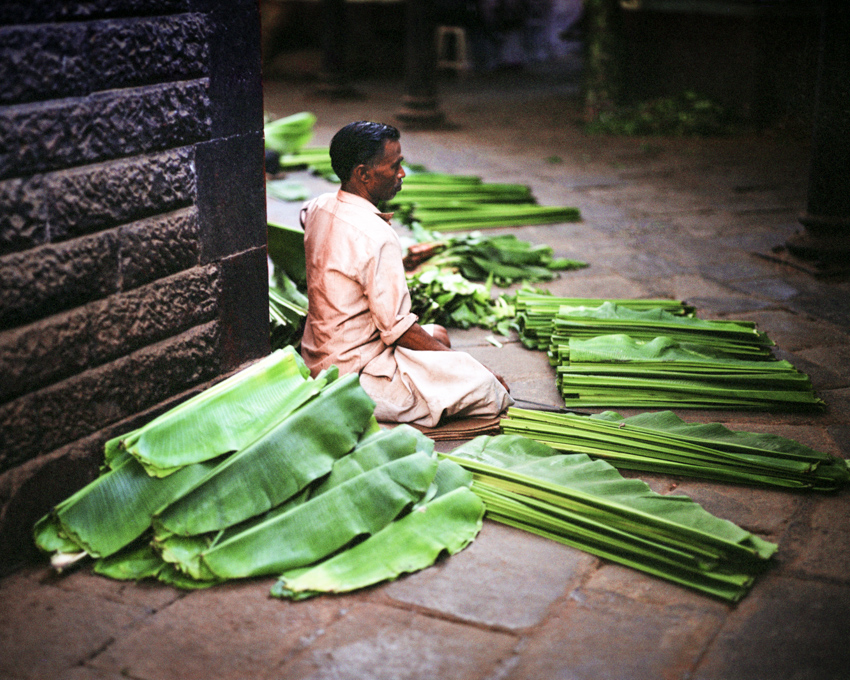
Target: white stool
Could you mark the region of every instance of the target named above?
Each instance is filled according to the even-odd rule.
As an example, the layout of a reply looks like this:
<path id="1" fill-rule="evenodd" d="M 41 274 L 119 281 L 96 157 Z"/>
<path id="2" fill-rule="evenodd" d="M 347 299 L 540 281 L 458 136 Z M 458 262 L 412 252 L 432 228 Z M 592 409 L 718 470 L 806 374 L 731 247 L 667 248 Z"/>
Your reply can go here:
<path id="1" fill-rule="evenodd" d="M 455 26 L 438 26 L 436 30 L 437 69 L 452 69 L 460 73 L 468 70 L 470 66 L 467 56 L 466 33 L 464 28 Z"/>

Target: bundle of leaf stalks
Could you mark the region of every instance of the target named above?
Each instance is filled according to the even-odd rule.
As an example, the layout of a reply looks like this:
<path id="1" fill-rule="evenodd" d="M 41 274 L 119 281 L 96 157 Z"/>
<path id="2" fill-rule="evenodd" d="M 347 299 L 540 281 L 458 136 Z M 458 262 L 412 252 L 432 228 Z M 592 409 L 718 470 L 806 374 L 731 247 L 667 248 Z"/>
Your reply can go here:
<path id="1" fill-rule="evenodd" d="M 276 587 L 275 595 L 299 598 L 326 591 L 339 592 L 365 586 L 431 565 L 441 551 L 454 553 L 466 546 L 480 531 L 483 505 L 469 489 L 472 477 L 450 461 L 437 461 L 432 441 L 410 426 L 381 431 L 373 415 L 374 405 L 353 374 L 338 378 L 336 368 L 312 378 L 295 350 L 288 348 L 275 353 L 143 426 L 106 443 L 104 472 L 90 484 L 58 505 L 35 525 L 35 543 L 59 566 L 86 555 L 96 559 L 94 571 L 117 579 L 155 578 L 182 588 L 203 588 L 231 579 L 265 575 L 281 576 L 286 588 Z M 423 540 L 409 543 L 411 531 Z"/>
<path id="2" fill-rule="evenodd" d="M 557 366 L 557 384 L 567 406 L 651 408 L 711 408 L 753 410 L 824 410 L 824 404 L 814 393 L 810 379 L 787 361 L 739 359 L 701 345 L 690 345 L 661 336 L 645 342 L 623 335 L 604 335 L 584 340 L 572 338 L 558 349 L 563 362 Z"/>
<path id="3" fill-rule="evenodd" d="M 523 288 L 517 292 L 515 297 L 516 319 L 514 326 L 523 344 L 530 349 L 548 351 L 552 343 L 552 338 L 555 328 L 555 318 L 562 308 L 581 308 L 586 309 L 599 307 L 607 303 L 614 304 L 621 308 L 638 311 L 653 310 L 657 309 L 675 316 L 693 316 L 695 308 L 680 301 L 661 299 L 601 299 L 557 297 L 533 289 Z"/>
<path id="4" fill-rule="evenodd" d="M 585 339 L 601 335 L 624 334 L 636 340 L 647 341 L 659 336 L 663 336 L 692 345 L 703 345 L 736 357 L 746 359 L 770 359 L 773 343 L 766 334 L 758 331 L 753 322 L 743 321 L 705 320 L 691 316 L 677 315 L 660 308 L 636 310 L 615 302 L 607 301 L 598 306 L 588 307 L 577 307 L 562 305 L 554 318 L 549 350 L 550 357 L 556 365 L 568 354 L 568 343 L 571 338 Z"/>
<path id="5" fill-rule="evenodd" d="M 579 209 L 572 207 L 538 206 L 528 186 L 500 183 L 486 183 L 476 176 L 413 171 L 405 178 L 403 187 L 394 198 L 386 204 L 387 209 L 397 211 L 402 222 L 409 225 L 416 223 L 431 231 L 451 231 L 573 222 L 581 219 Z"/>
<path id="6" fill-rule="evenodd" d="M 850 478 L 847 461 L 812 449 L 797 442 L 777 435 L 733 431 L 717 423 L 687 423 L 670 411 L 644 413 L 625 418 L 611 410 L 587 417 L 570 413 L 551 413 L 512 408 L 499 424 L 503 433 L 523 436 L 545 444 L 563 453 L 579 453 L 603 459 L 618 468 L 710 479 L 726 482 L 825 491 L 833 491 L 845 485 Z"/>
<path id="7" fill-rule="evenodd" d="M 491 281 L 498 286 L 505 287 L 519 281 L 534 283 L 555 279 L 558 271 L 572 270 L 587 267 L 587 263 L 565 258 L 554 258 L 552 247 L 545 245 L 536 245 L 519 239 L 513 234 L 495 235 L 484 235 L 479 232 L 449 237 L 419 229 L 414 231 L 415 236 L 433 244 L 435 254 L 426 260 L 426 267 L 452 268 L 471 281 Z"/>
<path id="8" fill-rule="evenodd" d="M 733 603 L 745 596 L 758 574 L 765 569 L 777 546 L 707 512 L 688 497 L 656 495 L 643 481 L 623 479 L 616 469 L 603 460 L 593 460 L 582 454 L 560 455 L 549 446 L 521 436 L 503 435 L 492 437 L 479 437 L 442 456 L 473 472 L 472 490 L 484 501 L 488 518 L 568 545 Z"/>

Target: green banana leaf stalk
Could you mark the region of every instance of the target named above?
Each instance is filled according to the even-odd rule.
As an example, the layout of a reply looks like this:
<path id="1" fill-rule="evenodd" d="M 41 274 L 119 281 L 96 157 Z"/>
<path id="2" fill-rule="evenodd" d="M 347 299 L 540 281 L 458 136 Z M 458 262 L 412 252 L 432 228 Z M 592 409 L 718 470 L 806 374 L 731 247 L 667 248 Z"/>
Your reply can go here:
<path id="1" fill-rule="evenodd" d="M 775 435 L 732 431 L 718 423 L 687 423 L 670 411 L 644 413 L 626 418 L 609 411 L 587 417 L 566 413 L 548 413 L 512 408 L 500 423 L 502 433 L 523 436 L 543 443 L 562 453 L 580 453 L 603 459 L 618 468 L 711 479 L 728 482 L 833 492 L 850 481 L 847 461 L 812 449 L 792 440 Z"/>
<path id="2" fill-rule="evenodd" d="M 472 489 L 485 503 L 486 517 L 531 532 L 734 603 L 744 597 L 778 547 L 725 520 L 714 517 L 686 496 L 655 494 L 643 481 L 623 479 L 614 467 L 601 460 L 592 460 L 584 454 L 561 455 L 542 443 L 512 434 L 477 438 L 443 456 L 474 473 Z"/>
<path id="3" fill-rule="evenodd" d="M 570 338 L 564 362 L 557 367 L 557 383 L 567 406 L 655 408 L 727 408 L 757 410 L 785 409 L 802 410 L 822 410 L 826 407 L 814 392 L 809 378 L 787 361 L 742 360 L 698 345 L 677 342 L 662 336 L 647 342 L 637 341 L 625 335 L 605 335 L 583 340 Z"/>
<path id="4" fill-rule="evenodd" d="M 477 535 L 482 526 L 485 505 L 470 489 L 472 475 L 451 461 L 441 460 L 438 465 L 436 477 L 437 490 L 435 495 L 364 541 L 345 551 L 309 567 L 286 571 L 272 587 L 271 595 L 275 597 L 302 600 L 319 594 L 347 592 L 397 578 L 401 575 L 422 569 L 434 563 L 441 554 L 453 555 L 465 548 Z"/>
<path id="5" fill-rule="evenodd" d="M 304 146 L 312 139 L 314 132 L 314 126 L 317 119 L 315 115 L 305 111 L 271 121 L 264 125 L 264 143 L 267 150 L 274 151 L 282 156 L 298 152 Z"/>
<path id="6" fill-rule="evenodd" d="M 598 299 L 557 297 L 528 288 L 524 288 L 516 292 L 514 303 L 516 310 L 516 319 L 512 327 L 518 332 L 522 344 L 531 349 L 549 351 L 555 327 L 554 320 L 562 308 L 590 308 L 599 307 L 607 302 L 615 304 L 619 307 L 639 311 L 659 309 L 675 316 L 694 316 L 695 308 L 683 302 L 664 299 Z"/>
<path id="7" fill-rule="evenodd" d="M 581 217 L 579 209 L 572 207 L 544 206 L 533 204 L 492 203 L 459 203 L 446 210 L 415 208 L 409 215 L 409 221 L 418 223 L 426 229 L 445 232 L 452 231 L 513 227 L 532 225 L 551 224 L 580 221 Z"/>
<path id="8" fill-rule="evenodd" d="M 647 341 L 662 336 L 693 345 L 703 345 L 742 359 L 770 359 L 773 342 L 763 333 L 758 331 L 753 322 L 710 320 L 672 314 L 661 308 L 645 310 L 635 310 L 606 300 L 602 305 L 593 307 L 578 307 L 562 306 L 554 318 L 554 327 L 550 342 L 549 354 L 560 364 L 563 354 L 568 354 L 568 343 L 571 338 L 586 339 L 600 335 L 625 334 L 636 340 Z"/>

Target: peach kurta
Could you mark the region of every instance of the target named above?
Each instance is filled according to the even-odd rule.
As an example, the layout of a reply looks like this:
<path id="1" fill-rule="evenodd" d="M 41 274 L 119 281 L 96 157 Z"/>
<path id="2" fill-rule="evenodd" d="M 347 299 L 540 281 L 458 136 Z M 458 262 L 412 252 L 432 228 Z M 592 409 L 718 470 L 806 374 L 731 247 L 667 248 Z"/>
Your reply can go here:
<path id="1" fill-rule="evenodd" d="M 512 399 L 491 372 L 466 353 L 410 350 L 393 344 L 418 320 L 413 313 L 402 261 L 402 248 L 397 235 L 389 223 L 390 215 L 381 213 L 366 199 L 340 190 L 320 196 L 307 203 L 303 212 L 309 307 L 302 343 L 302 356 L 313 375 L 332 365 L 337 365 L 342 373 L 359 372 L 362 387 L 376 403 L 376 417 L 383 422 L 406 422 L 434 427 L 443 415 L 496 415 L 512 403 Z"/>

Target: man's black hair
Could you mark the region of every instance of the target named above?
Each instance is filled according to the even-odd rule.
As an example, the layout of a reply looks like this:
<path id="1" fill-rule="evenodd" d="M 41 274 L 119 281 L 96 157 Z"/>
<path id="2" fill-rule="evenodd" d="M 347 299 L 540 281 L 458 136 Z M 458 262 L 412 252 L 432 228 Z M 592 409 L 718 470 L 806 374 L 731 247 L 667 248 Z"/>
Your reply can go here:
<path id="1" fill-rule="evenodd" d="M 338 178 L 344 182 L 350 179 L 353 169 L 360 164 L 368 164 L 381 155 L 384 144 L 387 140 L 398 140 L 400 136 L 399 130 L 390 125 L 367 121 L 358 121 L 349 124 L 340 129 L 334 136 L 330 144 L 330 155 L 332 167 Z"/>

